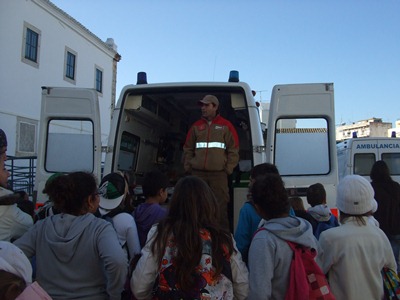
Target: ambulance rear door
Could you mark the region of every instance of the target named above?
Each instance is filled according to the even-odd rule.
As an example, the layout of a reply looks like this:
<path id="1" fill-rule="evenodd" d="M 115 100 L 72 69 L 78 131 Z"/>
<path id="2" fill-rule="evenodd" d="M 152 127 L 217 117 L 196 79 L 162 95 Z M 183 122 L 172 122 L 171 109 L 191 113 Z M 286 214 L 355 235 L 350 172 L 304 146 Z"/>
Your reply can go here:
<path id="1" fill-rule="evenodd" d="M 93 89 L 77 88 L 42 87 L 42 95 L 41 112 L 39 132 L 38 153 L 34 193 L 34 202 L 39 205 L 45 202 L 47 198 L 42 192 L 48 178 L 53 174 L 58 173 L 62 173 L 66 174 L 77 171 L 86 171 L 92 173 L 100 180 L 101 172 L 101 136 L 99 107 L 97 91 Z"/>
<path id="2" fill-rule="evenodd" d="M 314 84 L 296 84 L 278 85 L 273 88 L 271 99 L 269 116 L 267 140 L 267 161 L 276 165 L 284 181 L 290 196 L 301 196 L 307 208 L 309 206 L 305 200 L 307 188 L 312 184 L 319 182 L 323 184 L 326 189 L 329 207 L 334 207 L 336 200 L 336 188 L 338 181 L 338 172 L 335 135 L 334 106 L 334 98 L 333 83 L 318 83 Z"/>

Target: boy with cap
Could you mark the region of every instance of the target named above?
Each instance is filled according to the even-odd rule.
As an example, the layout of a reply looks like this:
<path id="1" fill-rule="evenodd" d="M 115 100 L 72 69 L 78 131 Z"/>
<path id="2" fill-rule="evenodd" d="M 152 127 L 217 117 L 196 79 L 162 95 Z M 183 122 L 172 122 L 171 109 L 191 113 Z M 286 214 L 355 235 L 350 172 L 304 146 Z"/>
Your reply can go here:
<path id="1" fill-rule="evenodd" d="M 374 200 L 374 192 L 369 182 L 364 178 L 358 175 L 349 175 L 340 180 L 337 190 L 337 207 L 340 212 L 340 220 L 341 226 L 330 229 L 321 233 L 319 241 L 322 253 L 316 258 L 324 273 L 328 276 L 332 292 L 337 299 L 350 299 L 354 300 L 375 299 L 382 299 L 384 295 L 381 272 L 384 266 L 396 271 L 396 265 L 390 243 L 383 231 L 367 220 L 372 213 Z"/>
<path id="2" fill-rule="evenodd" d="M 126 253 L 128 258 L 132 258 L 137 254 L 139 254 L 141 249 L 136 224 L 132 215 L 126 212 L 124 206 L 124 201 L 128 193 L 128 186 L 126 180 L 120 173 L 114 172 L 103 177 L 98 191 L 100 197 L 99 210 L 101 217 L 111 222 L 117 234 L 120 243 Z"/>
<path id="3" fill-rule="evenodd" d="M 218 114 L 219 102 L 218 98 L 213 95 L 207 95 L 198 102 L 201 107 L 202 118 L 194 123 L 188 132 L 185 143 L 183 147 L 184 153 L 184 167 L 185 171 L 204 180 L 210 187 L 214 193 L 219 203 L 221 217 L 219 222 L 229 230 L 229 221 L 227 212 L 229 199 L 228 177 L 233 171 L 239 160 L 239 141 L 237 133 L 232 123 L 227 120 Z"/>

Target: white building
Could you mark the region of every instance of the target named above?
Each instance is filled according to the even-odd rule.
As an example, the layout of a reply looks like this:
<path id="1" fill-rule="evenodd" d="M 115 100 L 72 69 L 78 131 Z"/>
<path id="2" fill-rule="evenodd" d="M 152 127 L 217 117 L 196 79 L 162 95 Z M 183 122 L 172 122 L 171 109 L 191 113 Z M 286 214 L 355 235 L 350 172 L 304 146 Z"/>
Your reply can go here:
<path id="1" fill-rule="evenodd" d="M 104 42 L 73 18 L 47 0 L 0 0 L 0 43 L 1 47 L 0 66 L 0 127 L 6 132 L 8 140 L 8 149 L 7 154 L 11 156 L 37 156 L 38 121 L 40 117 L 41 104 L 41 86 L 79 87 L 93 88 L 98 91 L 100 107 L 103 144 L 106 144 L 110 123 L 111 111 L 115 104 L 117 62 L 121 59 L 112 38 Z"/>
<path id="2" fill-rule="evenodd" d="M 336 127 L 336 141 L 342 141 L 353 137 L 353 134 L 355 134 L 359 137 L 388 137 L 388 130 L 392 127 L 392 123 L 388 122 L 382 122 L 382 118 L 370 118 L 372 119 L 363 120 L 349 124 L 344 124 Z"/>

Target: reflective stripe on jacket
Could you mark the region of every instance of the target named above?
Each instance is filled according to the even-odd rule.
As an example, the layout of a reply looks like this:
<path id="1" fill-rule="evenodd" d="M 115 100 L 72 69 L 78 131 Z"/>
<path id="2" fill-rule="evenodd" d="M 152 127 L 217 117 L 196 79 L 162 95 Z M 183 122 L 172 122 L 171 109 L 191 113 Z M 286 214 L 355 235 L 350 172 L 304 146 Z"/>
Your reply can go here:
<path id="1" fill-rule="evenodd" d="M 206 119 L 201 119 L 195 122 L 190 129 L 187 135 L 185 143 L 183 148 L 185 156 L 184 167 L 186 171 L 190 172 L 192 169 L 210 171 L 220 171 L 225 170 L 227 174 L 231 174 L 239 159 L 239 142 L 237 133 L 234 127 L 230 122 L 219 115 L 217 115 L 209 125 Z"/>

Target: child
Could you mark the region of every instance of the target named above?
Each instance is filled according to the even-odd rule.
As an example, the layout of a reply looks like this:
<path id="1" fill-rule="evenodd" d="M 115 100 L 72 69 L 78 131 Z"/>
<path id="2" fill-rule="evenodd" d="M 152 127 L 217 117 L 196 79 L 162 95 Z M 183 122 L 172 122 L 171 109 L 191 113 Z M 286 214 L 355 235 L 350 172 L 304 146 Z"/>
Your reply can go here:
<path id="1" fill-rule="evenodd" d="M 74 172 L 67 175 L 58 176 L 49 185 L 47 191 L 55 206 L 61 210 L 61 214 L 53 215 L 35 223 L 32 228 L 20 238 L 14 242 L 25 254 L 29 258 L 36 256 L 36 276 L 37 280 L 50 296 L 57 299 L 120 299 L 124 284 L 126 280 L 128 262 L 121 247 L 114 229 L 110 223 L 93 215 L 99 204 L 99 196 L 96 181 L 92 174 L 84 172 Z"/>
<path id="2" fill-rule="evenodd" d="M 169 183 L 167 176 L 158 170 L 147 172 L 145 175 L 142 187 L 144 195 L 146 199 L 144 203 L 140 204 L 134 211 L 134 216 L 138 230 L 139 238 L 141 247 L 143 248 L 146 242 L 148 232 L 153 225 L 164 219 L 167 214 L 167 210 L 160 205 L 166 201 L 168 195 L 167 190 Z"/>
<path id="3" fill-rule="evenodd" d="M 142 251 L 143 255 L 138 262 L 131 279 L 131 287 L 136 299 L 246 299 L 248 290 L 248 272 L 240 254 L 235 247 L 233 239 L 230 233 L 219 221 L 219 205 L 210 187 L 200 178 L 193 176 L 186 176 L 179 180 L 176 185 L 170 205 L 168 216 L 149 232 L 149 240 Z M 153 287 L 155 291 L 152 295 Z"/>
<path id="4" fill-rule="evenodd" d="M 128 260 L 136 255 L 140 253 L 140 245 L 136 223 L 132 215 L 126 212 L 124 207 L 125 199 L 128 195 L 128 185 L 123 175 L 115 172 L 104 176 L 99 186 L 99 197 L 100 195 L 99 211 L 102 218 L 111 222 L 117 234 L 119 242 L 127 255 Z"/>
<path id="5" fill-rule="evenodd" d="M 317 241 L 313 235 L 310 223 L 300 218 L 294 217 L 289 215 L 290 206 L 287 193 L 282 180 L 280 176 L 276 174 L 267 174 L 256 178 L 251 190 L 254 203 L 257 211 L 264 220 L 262 225 L 255 235 L 251 243 L 249 251 L 249 292 L 248 299 L 284 299 L 289 283 L 290 268 L 293 256 L 293 252 L 286 241 L 293 242 L 311 248 L 317 249 L 318 246 Z"/>
<path id="6" fill-rule="evenodd" d="M 309 186 L 307 190 L 307 201 L 312 207 L 308 209 L 307 213 L 313 217 L 308 219 L 313 227 L 313 232 L 316 238 L 319 239 L 320 233 L 328 229 L 339 226 L 339 223 L 337 219 L 331 212 L 329 208 L 326 203 L 326 192 L 323 185 L 321 183 L 317 183 Z"/>
<path id="7" fill-rule="evenodd" d="M 0 299 L 5 300 L 13 299 L 20 300 L 18 299 L 41 300 L 51 300 L 51 298 L 41 287 L 36 281 L 32 283 L 32 266 L 28 259 L 22 251 L 12 243 L 4 241 L 0 241 Z"/>
<path id="8" fill-rule="evenodd" d="M 383 299 L 383 288 L 381 271 L 384 266 L 396 271 L 396 262 L 388 239 L 382 230 L 367 220 L 372 213 L 373 207 L 374 191 L 370 183 L 360 175 L 349 175 L 340 180 L 337 190 L 337 206 L 339 210 L 341 226 L 324 231 L 320 237 L 319 242 L 323 252 L 317 259 L 323 271 L 329 278 L 330 285 L 333 293 L 337 299 Z"/>
<path id="9" fill-rule="evenodd" d="M 7 241 L 12 241 L 22 236 L 33 224 L 33 218 L 28 214 L 24 212 L 16 205 L 19 195 L 14 193 L 10 190 L 7 189 L 7 182 L 10 175 L 9 171 L 5 168 L 4 164 L 4 160 L 0 160 L 0 240 Z"/>
<path id="10" fill-rule="evenodd" d="M 250 190 L 255 178 L 258 176 L 266 174 L 271 173 L 279 175 L 278 170 L 275 165 L 268 163 L 263 163 L 258 165 L 254 166 L 250 173 L 249 192 L 247 197 L 248 201 L 244 203 L 244 204 L 240 210 L 238 223 L 236 229 L 234 237 L 238 248 L 242 255 L 243 261 L 247 263 L 248 259 L 248 251 L 252 239 L 254 234 L 259 226 L 261 218 L 257 213 L 254 207 L 254 203 L 253 203 Z M 292 215 L 294 215 L 294 211 L 292 209 Z"/>

